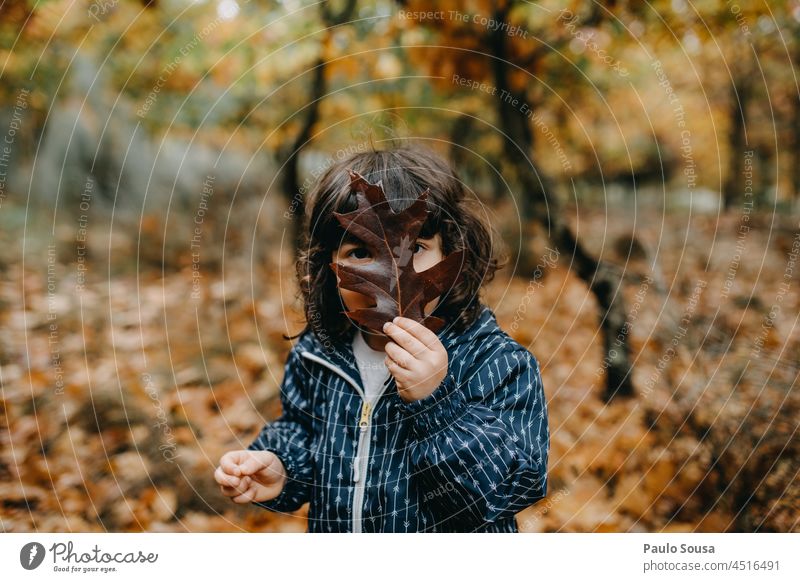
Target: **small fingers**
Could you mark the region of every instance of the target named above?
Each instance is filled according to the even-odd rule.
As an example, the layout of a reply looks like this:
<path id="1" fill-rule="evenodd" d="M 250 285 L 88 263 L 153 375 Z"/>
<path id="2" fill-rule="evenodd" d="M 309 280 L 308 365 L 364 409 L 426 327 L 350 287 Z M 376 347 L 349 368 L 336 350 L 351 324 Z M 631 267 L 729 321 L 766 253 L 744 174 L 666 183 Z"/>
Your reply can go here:
<path id="1" fill-rule="evenodd" d="M 222 467 L 217 467 L 214 473 L 215 480 L 222 486 L 234 487 L 239 486 L 240 478 L 229 474 L 223 471 Z"/>
<path id="2" fill-rule="evenodd" d="M 230 451 L 222 456 L 220 460 L 220 465 L 225 473 L 235 476 L 241 475 L 239 466 L 241 461 L 241 453 L 244 451 Z"/>
<path id="3" fill-rule="evenodd" d="M 418 340 L 406 327 L 395 324 L 391 322 L 387 322 L 384 326 L 384 331 L 401 347 L 416 357 L 421 357 L 428 349 L 426 345 Z M 397 318 L 401 320 L 406 318 Z"/>
<path id="4" fill-rule="evenodd" d="M 387 368 L 391 374 L 395 379 L 398 386 L 401 384 L 405 384 L 409 379 L 408 375 L 409 371 L 404 368 L 400 367 L 396 362 L 387 357 L 386 362 Z"/>
<path id="5" fill-rule="evenodd" d="M 420 323 L 411 319 L 399 316 L 392 320 L 396 326 L 404 330 L 414 337 L 417 342 L 423 345 L 423 348 L 433 350 L 442 344 L 437 335 L 431 330 Z"/>
<path id="6" fill-rule="evenodd" d="M 387 363 L 387 367 L 390 360 L 400 367 L 405 369 L 409 369 L 414 358 L 410 353 L 395 343 L 390 341 L 385 345 L 384 350 L 386 352 L 388 360 Z"/>
<path id="7" fill-rule="evenodd" d="M 248 477 L 244 477 L 240 480 L 239 485 L 233 487 L 229 486 L 221 485 L 221 490 L 224 495 L 231 497 L 233 501 L 239 503 L 243 502 L 244 496 L 248 494 L 253 495 L 255 494 L 256 488 L 252 480 Z M 236 500 L 240 498 L 240 502 Z"/>
<path id="8" fill-rule="evenodd" d="M 232 497 L 240 494 L 240 493 L 236 488 L 223 485 L 220 485 L 220 489 L 223 495 L 227 497 Z"/>
<path id="9" fill-rule="evenodd" d="M 253 454 L 252 454 L 241 461 L 239 467 L 241 475 L 252 475 L 264 468 L 266 466 L 262 458 Z"/>
<path id="10" fill-rule="evenodd" d="M 240 489 L 241 493 L 237 496 L 232 498 L 233 501 L 237 503 L 248 503 L 254 501 L 257 490 L 257 488 L 253 482 L 248 479 L 247 483 L 247 487 L 241 487 Z M 243 482 L 244 485 L 244 479 Z"/>
<path id="11" fill-rule="evenodd" d="M 230 473 L 223 468 L 223 465 L 233 471 L 239 472 L 242 466 L 232 461 L 238 457 L 235 455 L 224 455 L 225 462 L 221 462 L 220 466 L 214 471 L 214 478 L 220 486 L 220 490 L 224 496 L 231 498 L 235 503 L 246 503 L 253 499 L 257 489 L 254 482 L 250 476 L 245 475 L 240 477 Z"/>

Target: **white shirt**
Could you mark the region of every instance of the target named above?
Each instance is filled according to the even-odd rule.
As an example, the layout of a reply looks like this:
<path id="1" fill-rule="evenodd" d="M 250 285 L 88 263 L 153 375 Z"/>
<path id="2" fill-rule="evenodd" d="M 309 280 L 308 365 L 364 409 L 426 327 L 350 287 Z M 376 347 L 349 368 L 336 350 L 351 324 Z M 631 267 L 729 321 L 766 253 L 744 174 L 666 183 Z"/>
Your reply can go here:
<path id="1" fill-rule="evenodd" d="M 378 351 L 372 349 L 366 342 L 360 330 L 357 330 L 353 339 L 353 350 L 356 361 L 361 377 L 367 401 L 374 403 L 378 395 L 382 390 L 384 382 L 390 374 L 384 361 L 386 357 L 386 353 L 382 350 Z"/>

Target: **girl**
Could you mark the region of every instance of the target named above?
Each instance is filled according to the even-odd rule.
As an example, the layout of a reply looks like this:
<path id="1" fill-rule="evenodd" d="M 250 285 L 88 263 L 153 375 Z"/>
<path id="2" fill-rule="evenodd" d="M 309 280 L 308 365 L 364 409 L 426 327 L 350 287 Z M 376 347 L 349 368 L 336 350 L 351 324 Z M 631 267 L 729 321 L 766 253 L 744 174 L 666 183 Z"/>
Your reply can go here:
<path id="1" fill-rule="evenodd" d="M 214 473 L 223 493 L 237 503 L 253 503 L 272 511 L 294 511 L 309 501 L 308 531 L 319 532 L 518 532 L 515 514 L 546 495 L 549 442 L 548 414 L 537 358 L 500 329 L 493 312 L 477 298 L 481 287 L 506 260 L 497 258 L 489 228 L 467 204 L 461 181 L 445 161 L 430 151 L 415 147 L 403 147 L 357 154 L 330 167 L 310 195 L 306 216 L 304 248 L 297 265 L 307 324 L 289 354 L 281 387 L 282 416 L 266 426 L 247 449 L 227 452 Z M 368 297 L 339 287 L 329 263 L 357 264 L 372 260 L 370 248 L 342 229 L 332 212 L 346 213 L 357 209 L 356 198 L 350 187 L 349 168 L 373 183 L 381 180 L 389 204 L 396 213 L 409 206 L 426 187 L 430 189 L 428 200 L 429 215 L 414 248 L 413 267 L 420 273 L 456 250 L 465 249 L 464 276 L 447 294 L 430 302 L 424 310 L 444 319 L 447 323 L 437 334 L 413 320 L 397 318 L 382 330 L 361 329 L 343 313 L 373 304 Z"/>

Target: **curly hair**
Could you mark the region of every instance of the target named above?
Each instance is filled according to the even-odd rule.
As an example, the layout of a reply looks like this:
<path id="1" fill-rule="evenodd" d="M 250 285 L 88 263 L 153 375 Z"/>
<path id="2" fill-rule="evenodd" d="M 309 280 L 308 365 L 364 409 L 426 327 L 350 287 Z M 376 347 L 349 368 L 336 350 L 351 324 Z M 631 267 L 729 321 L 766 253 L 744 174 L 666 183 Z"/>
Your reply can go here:
<path id="1" fill-rule="evenodd" d="M 355 327 L 343 312 L 347 310 L 339 293 L 336 277 L 329 265 L 335 252 L 347 236 L 333 214 L 351 212 L 357 208 L 356 194 L 351 190 L 348 169 L 354 170 L 372 183 L 382 181 L 388 203 L 394 212 L 400 212 L 409 206 L 427 186 L 430 190 L 427 202 L 429 214 L 419 236 L 426 239 L 441 234 L 442 251 L 445 256 L 459 250 L 464 250 L 463 277 L 439 301 L 432 314 L 442 318 L 459 333 L 468 328 L 478 317 L 481 306 L 479 295 L 482 286 L 493 279 L 496 271 L 504 266 L 508 260 L 499 236 L 494 233 L 490 224 L 466 198 L 463 183 L 448 163 L 435 152 L 417 145 L 405 145 L 389 149 L 360 152 L 335 162 L 325 171 L 309 194 L 303 224 L 301 246 L 296 265 L 296 273 L 304 306 L 306 326 L 299 334 L 284 337 L 292 339 L 305 333 L 310 327 L 321 341 L 343 341 Z"/>

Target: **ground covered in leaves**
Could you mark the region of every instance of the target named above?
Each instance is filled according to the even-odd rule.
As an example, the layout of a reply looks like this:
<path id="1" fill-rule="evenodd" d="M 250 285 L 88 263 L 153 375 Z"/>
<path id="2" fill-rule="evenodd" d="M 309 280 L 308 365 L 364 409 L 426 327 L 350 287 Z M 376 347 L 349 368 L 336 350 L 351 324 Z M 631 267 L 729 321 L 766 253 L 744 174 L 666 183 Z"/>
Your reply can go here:
<path id="1" fill-rule="evenodd" d="M 549 496 L 517 516 L 522 531 L 797 531 L 800 500 L 797 376 L 800 357 L 798 267 L 784 280 L 798 225 L 778 228 L 767 220 L 749 232 L 743 254 L 730 280 L 740 217 L 677 216 L 647 221 L 635 234 L 639 252 L 628 255 L 625 231 L 615 232 L 601 213 L 581 219 L 579 236 L 619 242 L 603 248 L 603 256 L 624 273 L 636 397 L 603 403 L 603 343 L 598 331 L 598 308 L 584 284 L 568 271 L 569 256 L 562 252 L 541 278 L 510 277 L 508 268 L 488 287 L 484 301 L 493 308 L 502 327 L 533 352 L 541 363 L 549 407 L 551 442 Z M 278 389 L 289 344 L 281 334 L 302 329 L 289 254 L 276 251 L 256 268 L 232 259 L 223 269 L 193 271 L 191 263 L 166 271 L 146 266 L 109 273 L 108 265 L 95 256 L 82 279 L 70 240 L 54 239 L 55 250 L 26 251 L 24 265 L 16 236 L 4 231 L 0 284 L 0 517 L 3 531 L 305 531 L 305 507 L 291 517 L 232 503 L 221 495 L 211 475 L 222 452 L 248 444 L 265 422 L 279 414 Z M 134 247 L 118 241 L 111 245 L 115 259 L 135 256 Z"/>

